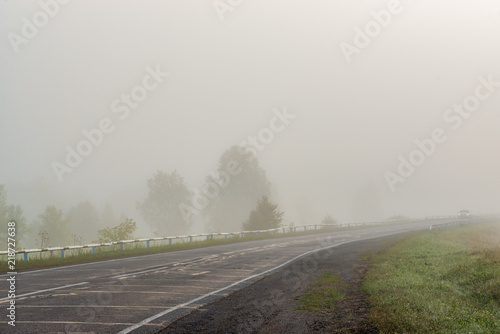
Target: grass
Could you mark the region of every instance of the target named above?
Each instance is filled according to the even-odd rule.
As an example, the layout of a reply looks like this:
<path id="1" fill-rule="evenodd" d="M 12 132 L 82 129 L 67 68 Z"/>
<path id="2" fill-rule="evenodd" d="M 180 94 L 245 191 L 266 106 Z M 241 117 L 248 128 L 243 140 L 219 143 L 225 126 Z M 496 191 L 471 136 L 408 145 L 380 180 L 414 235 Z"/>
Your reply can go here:
<path id="1" fill-rule="evenodd" d="M 315 283 L 309 285 L 304 294 L 297 299 L 301 301 L 302 305 L 296 308 L 298 310 L 303 310 L 315 312 L 326 312 L 331 310 L 336 307 L 337 303 L 345 296 L 338 288 L 341 287 L 340 278 L 338 275 L 329 272 L 325 272 L 318 276 Z"/>
<path id="2" fill-rule="evenodd" d="M 419 233 L 399 241 L 380 252 L 370 256 L 371 266 L 364 279 L 363 288 L 369 295 L 370 303 L 372 307 L 370 316 L 372 324 L 384 333 L 500 333 L 500 222 L 478 224 L 455 228 L 444 231 Z"/>

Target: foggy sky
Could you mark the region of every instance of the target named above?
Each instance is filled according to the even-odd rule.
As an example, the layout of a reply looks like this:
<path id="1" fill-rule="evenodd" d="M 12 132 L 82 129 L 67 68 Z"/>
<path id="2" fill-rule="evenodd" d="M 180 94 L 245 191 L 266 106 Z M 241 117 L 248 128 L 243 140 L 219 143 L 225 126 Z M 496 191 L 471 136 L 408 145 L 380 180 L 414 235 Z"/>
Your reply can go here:
<path id="1" fill-rule="evenodd" d="M 500 86 L 455 130 L 442 118 L 445 111 L 474 93 L 481 77 L 500 80 L 500 3 L 496 1 L 400 1 L 401 13 L 393 16 L 390 23 L 348 62 L 339 47 L 343 42 L 353 44 L 357 27 L 363 29 L 373 18 L 371 11 L 387 10 L 389 1 L 245 1 L 224 13 L 222 21 L 211 1 L 71 1 L 60 8 L 27 44 L 20 44 L 16 54 L 7 35 L 12 32 L 21 36 L 24 16 L 30 20 L 41 9 L 37 1 L 7 1 L 0 3 L 0 165 L 0 184 L 7 184 L 9 203 L 22 205 L 29 220 L 51 203 L 65 210 L 87 199 L 100 208 L 107 202 L 145 226 L 134 205 L 146 196 L 146 181 L 156 170 L 179 171 L 191 188 L 201 187 L 206 176 L 217 168 L 218 159 L 225 150 L 268 128 L 275 108 L 297 116 L 257 155 L 273 187 L 274 197 L 285 212 L 284 222 L 318 223 L 327 213 L 344 222 L 385 218 L 395 214 L 414 216 L 456 214 L 461 208 L 483 213 L 498 212 L 500 197 Z M 407 159 L 416 146 L 414 141 L 430 137 L 434 128 L 443 128 L 448 139 L 392 192 L 383 174 L 388 171 L 396 174 L 400 155 Z M 60 183 L 51 165 L 55 161 L 64 163 L 67 145 L 73 148 L 84 138 L 81 131 L 95 129 L 103 118 L 111 118 L 114 128 Z M 111 108 L 112 103 L 141 83 L 149 70 L 157 68 L 169 74 L 122 120 Z"/>

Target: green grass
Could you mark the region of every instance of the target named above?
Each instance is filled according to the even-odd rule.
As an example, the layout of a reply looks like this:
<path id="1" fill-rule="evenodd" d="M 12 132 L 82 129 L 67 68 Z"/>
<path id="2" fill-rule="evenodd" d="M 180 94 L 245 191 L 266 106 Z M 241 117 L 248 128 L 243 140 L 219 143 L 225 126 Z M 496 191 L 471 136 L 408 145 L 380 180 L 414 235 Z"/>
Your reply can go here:
<path id="1" fill-rule="evenodd" d="M 363 285 L 364 291 L 368 293 L 372 308 L 370 316 L 373 324 L 383 333 L 500 333 L 500 222 L 478 224 L 455 228 L 444 231 L 419 233 L 396 243 L 377 253 L 370 256 L 370 268 L 365 277 Z"/>
<path id="2" fill-rule="evenodd" d="M 315 283 L 309 285 L 304 294 L 297 299 L 301 301 L 302 305 L 295 308 L 298 310 L 303 310 L 315 312 L 326 312 L 331 310 L 336 307 L 337 303 L 345 296 L 339 289 L 341 285 L 339 276 L 332 273 L 326 272 L 316 277 Z"/>

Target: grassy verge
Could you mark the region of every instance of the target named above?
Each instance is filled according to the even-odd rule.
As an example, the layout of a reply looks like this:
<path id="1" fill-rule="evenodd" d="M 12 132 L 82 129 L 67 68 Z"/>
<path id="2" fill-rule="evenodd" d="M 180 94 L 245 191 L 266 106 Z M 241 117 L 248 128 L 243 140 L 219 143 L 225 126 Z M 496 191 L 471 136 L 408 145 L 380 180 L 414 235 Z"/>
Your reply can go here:
<path id="1" fill-rule="evenodd" d="M 309 285 L 305 293 L 297 299 L 303 304 L 295 309 L 317 312 L 325 312 L 335 308 L 337 304 L 345 295 L 338 289 L 341 285 L 339 276 L 332 273 L 326 272 L 316 277 L 315 283 Z"/>
<path id="2" fill-rule="evenodd" d="M 369 295 L 371 306 L 371 322 L 383 333 L 500 333 L 500 222 L 478 224 L 437 232 L 426 232 L 408 237 L 388 247 L 381 252 L 370 256 L 371 267 L 365 277 L 363 288 Z"/>

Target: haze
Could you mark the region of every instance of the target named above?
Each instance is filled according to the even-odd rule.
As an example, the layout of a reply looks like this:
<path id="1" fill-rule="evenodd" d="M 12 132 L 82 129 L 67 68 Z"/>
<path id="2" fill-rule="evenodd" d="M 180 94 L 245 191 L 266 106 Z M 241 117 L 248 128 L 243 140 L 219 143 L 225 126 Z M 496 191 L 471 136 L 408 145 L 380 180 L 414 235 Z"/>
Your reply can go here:
<path id="1" fill-rule="evenodd" d="M 284 223 L 315 224 L 328 214 L 342 222 L 377 220 L 397 215 L 420 217 L 431 215 L 453 215 L 463 208 L 476 213 L 497 213 L 500 200 L 500 4 L 496 1 L 400 1 L 399 11 L 366 46 L 346 58 L 341 43 L 353 45 L 357 32 L 373 19 L 372 11 L 388 10 L 388 1 L 244 1 L 221 14 L 210 1 L 177 1 L 73 1 L 63 6 L 35 36 L 14 47 L 8 35 L 12 32 L 21 36 L 24 17 L 29 18 L 41 10 L 37 1 L 4 1 L 0 3 L 1 55 L 0 68 L 0 184 L 6 185 L 8 203 L 21 205 L 29 223 L 50 204 L 65 211 L 87 199 L 100 210 L 108 203 L 119 213 L 138 222 L 140 236 L 149 236 L 152 232 L 135 205 L 147 196 L 146 181 L 158 170 L 170 172 L 176 169 L 191 189 L 202 188 L 206 176 L 217 169 L 220 156 L 229 148 L 259 134 L 281 110 L 295 116 L 256 155 L 271 185 L 272 197 L 284 212 Z M 52 163 L 66 164 L 67 146 L 74 148 L 85 138 L 81 131 L 96 129 L 104 118 L 112 119 L 114 129 L 74 168 L 59 179 Z M 404 181 L 389 185 L 386 172 L 398 175 L 399 155 L 408 160 L 419 142 L 431 137 L 435 128 L 442 129 L 447 139 L 436 146 Z M 112 111 L 112 103 L 142 84 L 145 76 L 158 70 L 169 75 L 147 81 L 150 86 L 157 83 L 130 113 Z M 474 94 L 481 84 L 479 104 L 466 118 L 445 112 Z M 206 230 L 201 218 L 192 227 L 192 233 Z"/>

